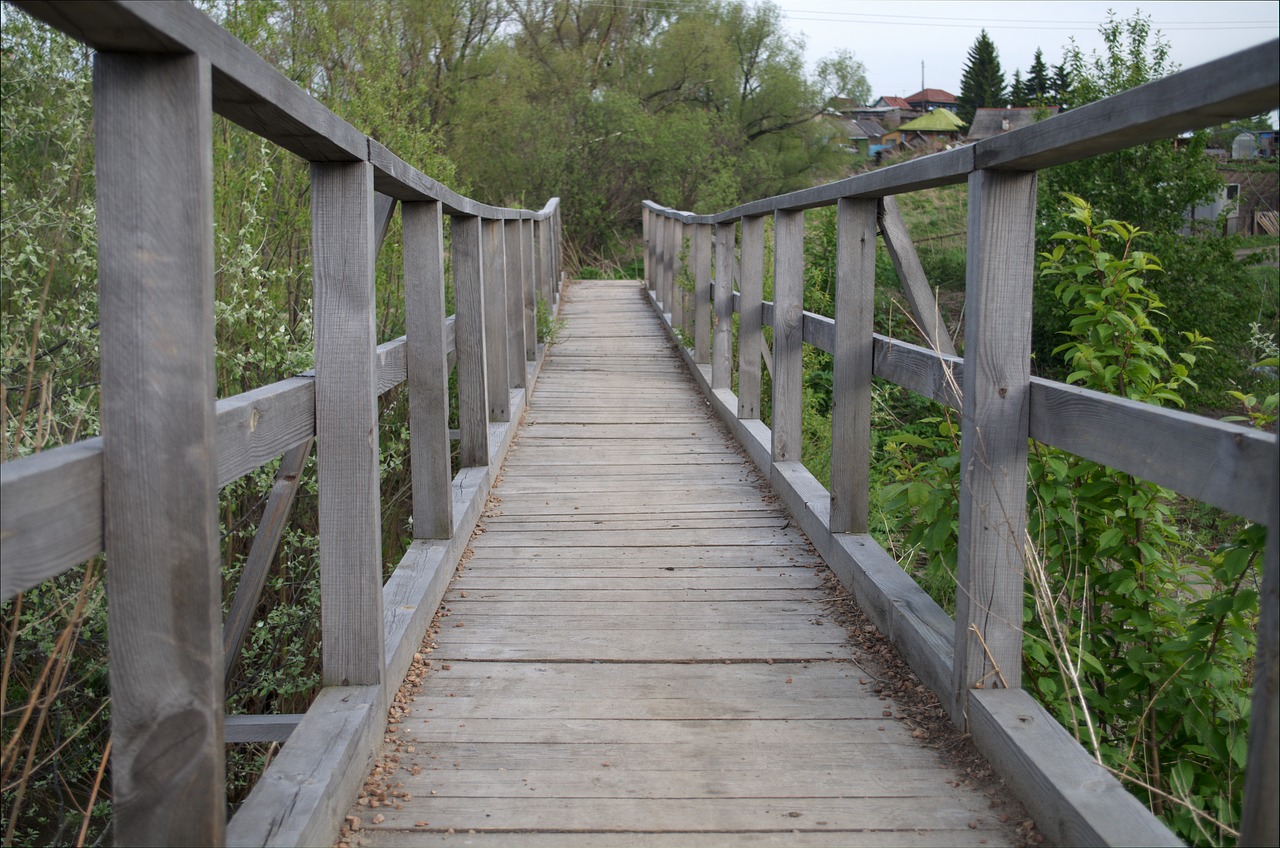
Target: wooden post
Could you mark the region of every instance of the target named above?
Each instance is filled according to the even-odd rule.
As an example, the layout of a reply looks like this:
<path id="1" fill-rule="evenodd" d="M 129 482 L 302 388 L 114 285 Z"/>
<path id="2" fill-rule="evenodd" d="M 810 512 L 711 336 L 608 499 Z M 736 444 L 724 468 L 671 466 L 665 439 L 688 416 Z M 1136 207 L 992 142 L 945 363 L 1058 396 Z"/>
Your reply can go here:
<path id="1" fill-rule="evenodd" d="M 503 236 L 504 226 L 501 220 L 486 220 L 482 226 L 483 234 L 482 254 L 484 265 L 485 331 L 486 344 L 485 349 L 488 384 L 489 419 L 493 423 L 510 421 L 510 376 L 509 371 L 505 266 L 505 241 Z"/>
<path id="2" fill-rule="evenodd" d="M 551 240 L 551 250 L 552 276 L 554 291 L 554 302 L 558 304 L 560 297 L 561 280 L 563 275 L 562 260 L 562 223 L 560 209 L 558 205 L 553 216 L 553 222 Z"/>
<path id="3" fill-rule="evenodd" d="M 451 227 L 451 249 L 455 302 L 455 342 L 459 402 L 460 452 L 460 467 L 488 466 L 488 402 L 485 326 L 484 272 L 481 249 L 481 219 L 472 217 L 453 217 Z"/>
<path id="4" fill-rule="evenodd" d="M 653 265 L 652 256 L 653 251 L 652 234 L 651 230 L 653 213 L 646 205 L 642 210 L 642 229 L 643 235 L 642 246 L 643 270 L 645 286 L 650 291 L 654 291 Z"/>
<path id="5" fill-rule="evenodd" d="M 152 56 L 97 53 L 93 68 L 101 340 L 104 537 L 111 578 L 107 581 L 112 709 L 112 772 L 115 838 L 120 845 L 221 845 L 225 827 L 220 561 L 215 436 L 214 287 L 211 72 L 207 60 L 197 56 Z"/>
<path id="6" fill-rule="evenodd" d="M 961 464 L 954 676 L 956 717 L 964 715 L 967 691 L 975 687 L 1019 689 L 1021 670 L 1027 456 L 1029 427 L 1031 301 L 1034 276 L 1036 176 L 1033 172 L 976 171 L 970 176 L 966 290 L 966 346 L 963 379 Z"/>
<path id="7" fill-rule="evenodd" d="M 715 237 L 714 302 L 715 324 L 713 333 L 711 359 L 712 372 L 711 389 L 728 389 L 731 385 L 732 282 L 733 257 L 736 223 L 729 222 L 715 225 Z"/>
<path id="8" fill-rule="evenodd" d="M 1280 490 L 1273 466 L 1268 513 L 1271 517 L 1267 530 L 1258 626 L 1248 752 L 1239 845 L 1277 845 L 1280 821 L 1275 801 L 1280 788 L 1280 637 L 1280 516 Z"/>
<path id="9" fill-rule="evenodd" d="M 405 202 L 402 210 L 405 296 L 413 517 L 414 539 L 448 539 L 452 533 L 452 509 L 449 428 L 449 393 L 445 338 L 446 317 L 442 210 L 438 202 Z"/>
<path id="10" fill-rule="evenodd" d="M 830 529 L 833 533 L 849 532 L 863 534 L 868 532 L 872 364 L 877 201 L 840 199 L 837 213 L 837 265 L 832 430 Z"/>
<path id="11" fill-rule="evenodd" d="M 654 294 L 658 304 L 664 308 L 659 311 L 665 311 L 665 266 L 666 244 L 666 216 L 655 216 L 654 227 Z"/>
<path id="12" fill-rule="evenodd" d="M 739 353 L 738 370 L 738 418 L 743 419 L 760 419 L 761 369 L 763 339 L 762 299 L 763 293 L 764 256 L 764 216 L 742 218 L 740 261 Z"/>
<path id="13" fill-rule="evenodd" d="M 537 264 L 538 272 L 537 291 L 541 296 L 544 304 L 543 308 L 554 312 L 553 272 L 552 253 L 552 222 L 550 218 L 537 222 L 536 240 L 538 247 L 538 260 Z"/>
<path id="14" fill-rule="evenodd" d="M 681 257 L 683 249 L 683 238 L 684 224 L 673 219 L 671 223 L 671 237 L 672 241 L 670 290 L 671 300 L 669 308 L 673 329 L 685 330 L 684 301 L 684 293 L 681 287 L 680 278 L 683 268 Z"/>
<path id="15" fill-rule="evenodd" d="M 524 388 L 526 384 L 523 281 L 524 275 L 520 235 L 520 220 L 514 219 L 502 222 L 505 259 L 505 283 L 507 303 L 507 319 L 509 384 L 511 388 Z"/>
<path id="16" fill-rule="evenodd" d="M 537 274 L 534 258 L 534 223 L 532 219 L 520 220 L 521 258 L 522 267 L 521 284 L 524 318 L 525 357 L 528 362 L 536 361 L 537 349 L 536 308 L 535 289 Z"/>
<path id="17" fill-rule="evenodd" d="M 695 362 L 699 364 L 707 364 L 710 360 L 712 331 L 711 312 L 711 268 L 713 249 L 713 227 L 707 224 L 695 224 L 693 230 L 693 252 L 695 288 L 694 293 L 694 350 Z"/>
<path id="18" fill-rule="evenodd" d="M 373 167 L 368 163 L 316 163 L 311 166 L 312 233 L 316 416 L 321 594 L 323 682 L 327 685 L 364 685 L 381 683 L 383 665 L 381 526 L 379 479 L 375 313 Z"/>
<path id="19" fill-rule="evenodd" d="M 803 246 L 804 212 L 795 210 L 779 210 L 775 214 L 774 330 L 772 400 L 772 462 L 799 461 L 801 457 L 801 423 L 803 300 Z"/>

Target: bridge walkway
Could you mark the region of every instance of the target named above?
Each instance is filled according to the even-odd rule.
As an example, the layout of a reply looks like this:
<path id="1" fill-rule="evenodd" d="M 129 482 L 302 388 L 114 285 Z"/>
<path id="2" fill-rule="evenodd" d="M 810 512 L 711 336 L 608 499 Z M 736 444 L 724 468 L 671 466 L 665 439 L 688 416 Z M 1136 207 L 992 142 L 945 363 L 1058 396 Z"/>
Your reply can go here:
<path id="1" fill-rule="evenodd" d="M 565 320 L 479 529 L 452 586 L 403 693 L 365 797 L 350 813 L 361 820 L 353 842 L 368 846 L 461 845 L 999 845 L 1012 839 L 979 790 L 954 786 L 955 777 L 876 693 L 843 627 L 832 621 L 822 562 L 771 496 L 758 472 L 714 421 L 635 283 L 582 282 L 568 290 Z"/>

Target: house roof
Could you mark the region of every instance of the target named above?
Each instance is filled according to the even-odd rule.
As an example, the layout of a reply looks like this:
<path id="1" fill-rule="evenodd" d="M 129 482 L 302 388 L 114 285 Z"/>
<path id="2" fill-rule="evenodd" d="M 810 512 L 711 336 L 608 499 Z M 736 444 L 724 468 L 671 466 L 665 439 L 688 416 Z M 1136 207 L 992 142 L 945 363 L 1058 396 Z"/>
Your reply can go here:
<path id="1" fill-rule="evenodd" d="M 904 98 L 893 96 L 881 96 L 874 105 L 882 105 L 888 107 L 892 107 L 904 109 L 910 109 L 911 105 Z"/>
<path id="2" fill-rule="evenodd" d="M 968 134 L 969 140 L 979 140 L 997 135 L 1010 130 L 1028 126 L 1035 122 L 1035 115 L 1043 108 L 1051 115 L 1058 113 L 1059 106 L 1046 107 L 978 108 Z"/>
<path id="3" fill-rule="evenodd" d="M 904 123 L 898 127 L 899 131 L 906 132 L 914 131 L 919 132 L 960 132 L 966 125 L 952 112 L 944 108 L 938 108 L 920 117 Z"/>
<path id="4" fill-rule="evenodd" d="M 877 121 L 866 119 L 859 119 L 854 122 L 867 138 L 881 138 L 888 132 Z"/>
<path id="5" fill-rule="evenodd" d="M 926 88 L 904 98 L 909 103 L 929 102 L 936 103 L 956 103 L 956 96 L 944 90 L 932 88 Z"/>

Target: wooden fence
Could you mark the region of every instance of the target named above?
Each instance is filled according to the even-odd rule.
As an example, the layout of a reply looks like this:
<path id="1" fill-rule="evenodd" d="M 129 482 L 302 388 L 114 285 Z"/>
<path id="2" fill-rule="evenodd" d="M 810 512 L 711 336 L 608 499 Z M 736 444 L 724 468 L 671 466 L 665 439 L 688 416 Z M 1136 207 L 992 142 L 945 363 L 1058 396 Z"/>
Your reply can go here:
<path id="1" fill-rule="evenodd" d="M 1042 829 L 1060 844 L 1177 844 L 1177 840 L 1021 688 L 1027 459 L 1029 438 L 1132 474 L 1268 527 L 1241 845 L 1277 843 L 1277 512 L 1277 441 L 1274 435 L 1030 376 L 1037 170 L 1273 109 L 1280 94 L 1280 43 L 1274 41 L 988 140 L 818 187 L 749 203 L 714 215 L 693 215 L 646 202 L 643 215 L 648 290 L 700 385 L 841 580 L 1025 802 Z M 953 621 L 868 534 L 872 376 L 891 381 L 962 412 L 957 602 Z M 956 357 L 896 207 L 894 195 L 963 181 L 969 190 L 964 360 Z M 834 355 L 830 493 L 807 471 L 800 461 L 803 343 Z M 803 311 L 803 209 L 837 206 L 837 284 L 834 320 Z M 882 236 L 930 350 L 873 333 L 872 313 L 877 229 Z M 774 301 L 763 301 L 764 218 L 773 215 Z M 761 360 L 772 375 L 771 429 L 760 420 Z M 737 395 L 731 391 L 731 326 L 738 315 Z M 678 284 L 684 262 L 691 264 L 692 291 Z M 761 333 L 772 326 L 772 351 Z"/>
<path id="2" fill-rule="evenodd" d="M 107 557 L 115 840 L 121 845 L 316 844 L 330 842 L 382 735 L 387 704 L 400 684 L 478 518 L 537 371 L 536 301 L 557 302 L 561 216 L 554 198 L 539 212 L 487 206 L 450 191 L 338 117 L 187 2 L 30 2 L 15 4 L 93 49 L 103 436 L 0 465 L 3 549 L 0 594 L 6 600 L 104 551 Z M 212 113 L 216 112 L 311 163 L 315 372 L 215 401 Z M 323 691 L 303 716 L 223 717 L 223 682 L 236 660 L 313 442 L 317 452 Z M 385 585 L 382 579 L 377 397 L 407 380 L 409 392 L 414 542 Z M 225 625 L 222 611 L 218 489 L 283 455 L 282 464 Z M 380 344 L 375 336 L 374 259 L 398 201 L 402 209 L 407 336 Z M 289 740 L 230 823 L 225 820 L 224 741 Z M 456 362 L 461 471 L 450 474 L 449 372 Z M 448 217 L 456 314 L 445 317 L 444 217 Z"/>

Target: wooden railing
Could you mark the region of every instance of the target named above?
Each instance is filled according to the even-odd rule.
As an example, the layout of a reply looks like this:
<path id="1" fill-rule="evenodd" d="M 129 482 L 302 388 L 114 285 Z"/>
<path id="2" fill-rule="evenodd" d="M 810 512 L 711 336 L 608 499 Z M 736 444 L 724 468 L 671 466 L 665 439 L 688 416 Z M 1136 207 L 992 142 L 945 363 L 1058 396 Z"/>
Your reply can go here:
<path id="1" fill-rule="evenodd" d="M 537 372 L 536 301 L 555 305 L 559 288 L 560 207 L 554 198 L 539 212 L 487 206 L 448 190 L 342 120 L 187 2 L 21 2 L 15 4 L 93 49 L 103 436 L 0 465 L 3 549 L 0 594 L 6 600 L 105 551 L 108 567 L 114 830 L 119 845 L 318 844 L 330 842 L 381 738 L 387 704 L 399 685 L 471 534 Z M 216 112 L 310 162 L 315 371 L 215 402 L 214 255 L 211 115 Z M 313 441 L 317 450 L 322 691 L 305 716 L 223 719 L 224 680 L 234 665 Z M 383 585 L 377 397 L 408 381 L 415 542 Z M 222 621 L 218 489 L 283 455 L 284 459 L 226 623 Z M 375 335 L 375 257 L 398 200 L 402 211 L 407 336 L 379 345 Z M 290 738 L 229 824 L 225 814 L 224 741 Z M 449 371 L 456 361 L 461 471 L 451 474 Z M 444 216 L 449 218 L 455 315 L 445 315 Z"/>
<path id="2" fill-rule="evenodd" d="M 1177 844 L 1177 840 L 1021 688 L 1027 452 L 1030 438 L 1159 484 L 1268 527 L 1241 844 L 1275 844 L 1277 781 L 1277 441 L 1274 435 L 1030 376 L 1037 170 L 1275 108 L 1280 92 L 1280 43 L 1274 41 L 992 139 L 807 190 L 756 201 L 715 215 L 693 215 L 646 202 L 643 217 L 648 290 L 700 385 L 841 580 L 1025 802 L 1043 831 L 1059 844 Z M 956 616 L 950 618 L 868 534 L 872 376 L 891 381 L 962 412 Z M 893 198 L 898 194 L 964 181 L 969 185 L 964 360 L 955 357 Z M 803 343 L 834 356 L 830 493 L 800 463 Z M 835 319 L 803 311 L 803 209 L 838 206 Z M 883 237 L 929 349 L 873 333 L 872 313 L 877 229 Z M 762 301 L 765 215 L 773 215 L 774 301 Z M 761 359 L 771 371 L 771 429 L 760 420 Z M 732 391 L 731 328 L 738 315 L 737 395 Z M 691 264 L 692 291 L 678 284 L 682 261 Z M 761 334 L 764 324 L 772 327 L 772 351 Z"/>

